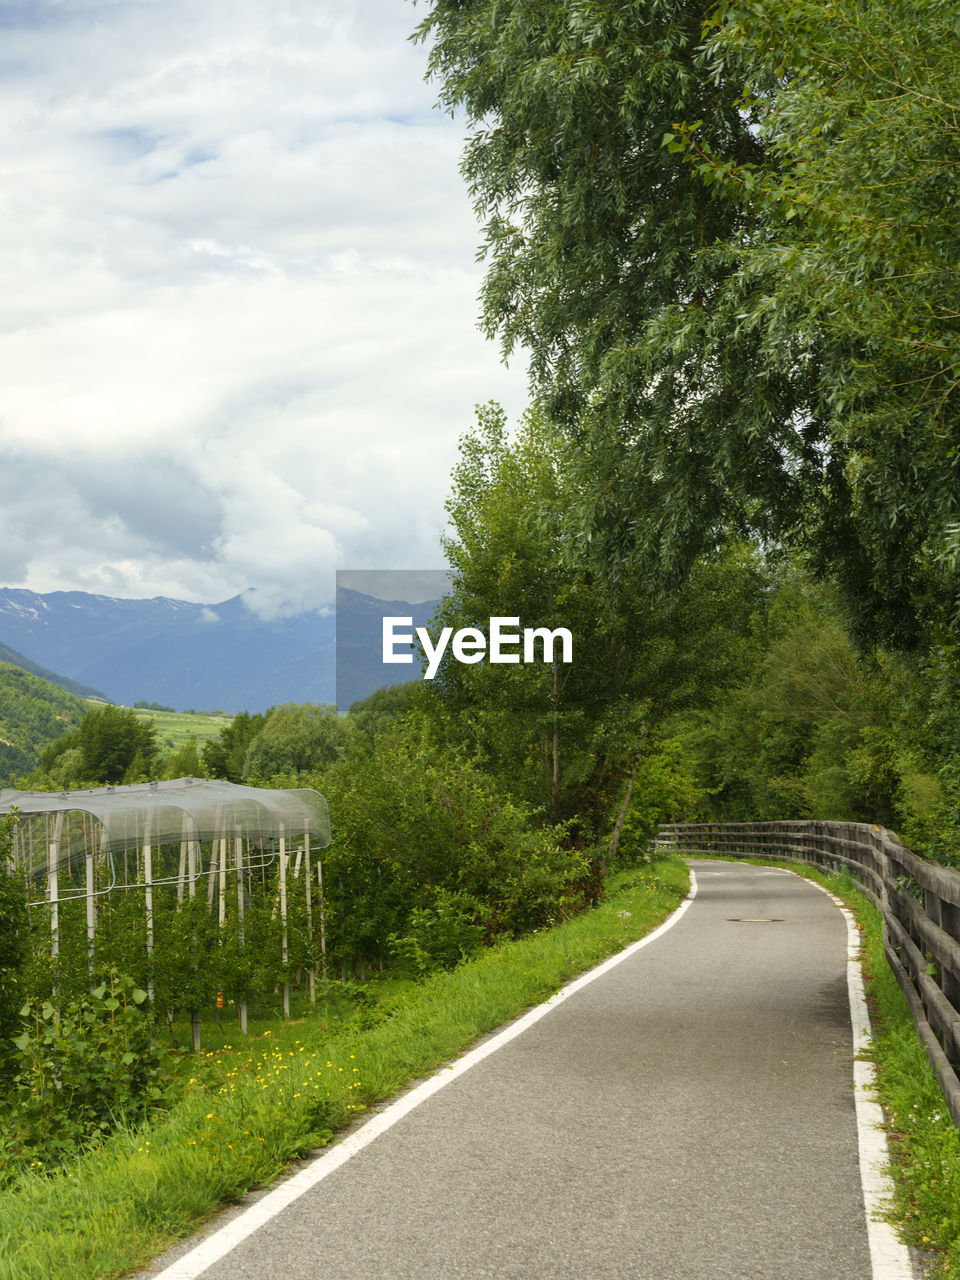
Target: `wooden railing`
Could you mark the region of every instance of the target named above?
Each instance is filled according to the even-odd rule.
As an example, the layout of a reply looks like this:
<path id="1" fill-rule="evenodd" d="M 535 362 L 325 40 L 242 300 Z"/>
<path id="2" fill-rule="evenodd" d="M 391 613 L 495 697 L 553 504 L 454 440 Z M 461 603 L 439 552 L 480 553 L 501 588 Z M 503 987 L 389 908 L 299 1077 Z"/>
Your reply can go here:
<path id="1" fill-rule="evenodd" d="M 960 1126 L 960 872 L 921 858 L 902 846 L 894 833 L 872 825 L 840 822 L 793 821 L 738 824 L 673 824 L 661 826 L 656 843 L 688 854 L 705 853 L 783 860 L 802 860 L 834 872 L 845 868 L 882 914 L 885 954 L 908 1003 L 920 1037 L 941 1086 L 953 1120 Z"/>

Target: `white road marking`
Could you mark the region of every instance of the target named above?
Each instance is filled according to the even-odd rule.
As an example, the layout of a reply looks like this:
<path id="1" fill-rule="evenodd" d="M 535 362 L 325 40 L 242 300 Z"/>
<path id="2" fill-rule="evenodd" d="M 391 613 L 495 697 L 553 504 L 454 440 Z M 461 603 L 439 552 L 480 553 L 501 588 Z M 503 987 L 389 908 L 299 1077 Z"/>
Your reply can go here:
<path id="1" fill-rule="evenodd" d="M 853 1067 L 860 1168 L 873 1280 L 917 1280 L 908 1249 L 882 1215 L 893 1196 L 893 1185 L 887 1170 L 890 1160 L 882 1110 L 875 1098 L 874 1090 L 876 1074 L 874 1063 L 858 1057 L 870 1044 L 870 1019 L 865 997 L 860 958 L 861 941 L 853 914 L 842 901 L 814 881 L 807 881 L 826 894 L 843 913 L 847 927 L 847 982 L 853 1034 L 854 1060 Z"/>
<path id="2" fill-rule="evenodd" d="M 506 1026 L 503 1030 L 403 1095 L 348 1136 L 234 1218 L 183 1256 L 155 1274 L 152 1280 L 194 1280 L 302 1195 L 325 1179 L 440 1089 L 523 1033 L 561 1003 L 660 937 L 681 919 L 697 894 L 697 877 L 691 867 L 691 888 L 685 900 L 662 925 L 562 988 L 547 1001 Z"/>

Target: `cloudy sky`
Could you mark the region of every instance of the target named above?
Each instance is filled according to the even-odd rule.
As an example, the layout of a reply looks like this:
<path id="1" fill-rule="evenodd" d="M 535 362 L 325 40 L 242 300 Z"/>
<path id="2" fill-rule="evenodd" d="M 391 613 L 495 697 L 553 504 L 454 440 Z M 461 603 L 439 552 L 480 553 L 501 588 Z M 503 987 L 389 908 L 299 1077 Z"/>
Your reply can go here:
<path id="1" fill-rule="evenodd" d="M 425 9 L 399 0 L 4 0 L 0 16 L 0 585 L 215 602 L 254 586 L 260 612 L 296 612 L 333 601 L 335 568 L 416 569 L 442 565 L 438 538 L 457 437 L 472 422 L 474 403 L 498 398 L 514 416 L 525 404 L 523 361 L 506 368 L 476 329 L 479 234 L 457 166 L 465 126 L 434 109 L 437 88 L 423 83 L 426 53 L 407 39 Z"/>

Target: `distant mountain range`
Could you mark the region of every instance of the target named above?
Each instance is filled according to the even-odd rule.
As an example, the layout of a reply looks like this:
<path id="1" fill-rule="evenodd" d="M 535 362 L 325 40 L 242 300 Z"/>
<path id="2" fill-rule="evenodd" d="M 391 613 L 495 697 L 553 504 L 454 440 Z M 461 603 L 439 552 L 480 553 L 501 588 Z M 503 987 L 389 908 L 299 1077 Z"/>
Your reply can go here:
<path id="1" fill-rule="evenodd" d="M 385 665 L 382 661 L 383 643 L 383 617 L 388 616 L 411 617 L 413 628 L 425 626 L 430 622 L 440 602 L 436 600 L 418 603 L 394 600 L 385 601 L 351 589 L 338 586 L 336 600 L 337 657 L 336 668 L 336 701 L 340 710 L 346 710 L 355 702 L 366 698 L 378 688 L 419 679 L 422 671 L 420 647 L 395 645 L 395 653 L 410 652 L 414 659 L 413 663 Z"/>
<path id="2" fill-rule="evenodd" d="M 250 610 L 242 595 L 210 606 L 161 597 L 145 600 L 121 599 L 79 592 L 34 593 L 26 589 L 0 589 L 0 662 L 8 662 L 82 697 L 101 697 L 128 706 L 139 700 L 185 709 L 261 712 L 280 702 L 338 702 L 342 711 L 380 686 L 418 678 L 418 665 L 381 665 L 381 615 L 412 616 L 414 626 L 425 625 L 439 602 L 384 601 L 344 588 L 338 589 L 340 668 L 337 672 L 337 625 L 334 613 L 313 612 L 290 618 L 263 620 Z"/>
<path id="3" fill-rule="evenodd" d="M 79 592 L 42 593 L 0 588 L 0 644 L 14 651 L 14 656 L 2 658 L 75 691 L 77 685 L 126 706 L 143 699 L 183 709 L 259 712 L 279 702 L 333 702 L 335 697 L 335 615 L 315 612 L 289 618 L 263 621 L 248 608 L 242 596 L 209 606 L 160 597 L 148 600 L 119 599 Z"/>

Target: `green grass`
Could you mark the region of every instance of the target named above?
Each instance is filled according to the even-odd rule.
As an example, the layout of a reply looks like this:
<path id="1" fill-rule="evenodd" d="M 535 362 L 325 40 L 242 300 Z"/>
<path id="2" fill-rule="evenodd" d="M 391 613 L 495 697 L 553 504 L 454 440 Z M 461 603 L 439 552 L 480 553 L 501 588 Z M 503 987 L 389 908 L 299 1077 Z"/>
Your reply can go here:
<path id="1" fill-rule="evenodd" d="M 255 1038 L 267 1032 L 274 1034 L 281 1028 L 307 1019 L 334 1030 L 355 1015 L 359 1007 L 378 1002 L 388 1003 L 414 983 L 414 979 L 395 970 L 372 972 L 365 983 L 331 981 L 325 985 L 318 975 L 316 982 L 316 1000 L 312 1006 L 305 990 L 293 988 L 290 992 L 290 1020 L 284 1020 L 281 993 L 275 992 L 248 1002 L 248 1035 Z M 211 1005 L 200 1009 L 202 1051 L 217 1050 L 235 1042 L 240 1034 L 236 1004 L 228 999 L 221 1009 Z M 192 1031 L 189 1019 L 183 1016 L 174 1020 L 171 1037 L 182 1050 L 191 1045 Z M 163 1034 L 165 1038 L 171 1034 L 169 1027 Z"/>
<path id="2" fill-rule="evenodd" d="M 886 1115 L 894 1156 L 891 1172 L 896 1192 L 889 1216 L 904 1241 L 929 1255 L 928 1280 L 960 1280 L 960 1132 L 953 1122 L 941 1090 L 916 1031 L 908 1005 L 884 956 L 880 915 L 871 902 L 859 892 L 849 874 L 829 875 L 793 860 L 717 859 L 727 861 L 746 861 L 756 865 L 784 866 L 823 885 L 850 906 L 862 928 L 864 974 L 874 1029 L 869 1056 L 876 1064 L 879 1099 Z"/>
<path id="3" fill-rule="evenodd" d="M 417 984 L 398 984 L 376 1008 L 361 1008 L 354 1020 L 334 1025 L 318 1017 L 280 1026 L 242 1044 L 236 1035 L 223 1047 L 186 1060 L 180 1095 L 167 1114 L 139 1128 L 123 1130 L 58 1173 L 29 1172 L 0 1194 L 0 1280 L 41 1280 L 68 1274 L 72 1280 L 104 1280 L 144 1264 L 222 1204 L 273 1178 L 294 1156 L 322 1145 L 370 1106 L 464 1050 L 480 1036 L 548 997 L 571 978 L 650 931 L 675 909 L 688 890 L 688 869 L 677 859 L 667 858 L 612 878 L 603 904 L 554 928 L 485 950 L 450 973 L 436 973 Z"/>
<path id="4" fill-rule="evenodd" d="M 156 728 L 158 740 L 164 748 L 175 749 L 186 744 L 190 739 L 196 737 L 200 742 L 217 736 L 222 728 L 232 722 L 232 717 L 224 715 L 210 715 L 202 713 L 184 713 L 156 711 L 140 708 L 133 708 L 138 719 L 152 720 Z"/>

